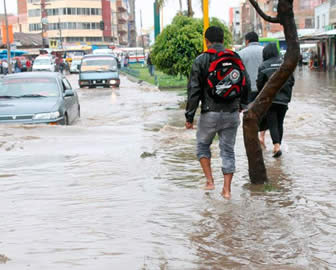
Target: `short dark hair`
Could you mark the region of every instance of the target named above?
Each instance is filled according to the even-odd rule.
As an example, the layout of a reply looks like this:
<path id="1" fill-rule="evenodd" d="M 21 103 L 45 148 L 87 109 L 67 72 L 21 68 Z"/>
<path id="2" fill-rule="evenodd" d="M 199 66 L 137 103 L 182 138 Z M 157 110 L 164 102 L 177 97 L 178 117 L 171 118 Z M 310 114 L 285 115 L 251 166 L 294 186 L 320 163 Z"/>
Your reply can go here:
<path id="1" fill-rule="evenodd" d="M 259 37 L 258 37 L 257 33 L 256 33 L 253 31 L 248 33 L 245 35 L 245 40 L 249 41 L 250 42 L 257 42 L 259 41 Z"/>
<path id="2" fill-rule="evenodd" d="M 205 34 L 205 38 L 209 40 L 212 43 L 223 43 L 224 39 L 224 34 L 223 30 L 219 27 L 214 26 L 210 26 L 206 31 Z"/>

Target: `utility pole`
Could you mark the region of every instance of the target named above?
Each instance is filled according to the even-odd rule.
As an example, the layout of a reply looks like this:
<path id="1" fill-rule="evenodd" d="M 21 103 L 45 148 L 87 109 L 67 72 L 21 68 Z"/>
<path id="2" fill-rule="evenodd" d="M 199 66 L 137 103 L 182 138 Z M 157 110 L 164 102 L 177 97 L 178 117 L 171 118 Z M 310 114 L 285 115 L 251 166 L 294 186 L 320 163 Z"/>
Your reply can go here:
<path id="1" fill-rule="evenodd" d="M 140 10 L 140 28 L 142 40 L 143 53 L 145 56 L 145 51 L 144 36 L 143 31 L 142 16 L 142 10 Z"/>
<path id="2" fill-rule="evenodd" d="M 6 0 L 4 0 L 4 8 L 5 18 L 6 32 L 7 54 L 8 68 L 8 72 L 9 74 L 12 73 L 11 56 L 11 50 L 9 36 L 9 32 L 8 19 L 6 5 Z"/>
<path id="3" fill-rule="evenodd" d="M 60 18 L 58 18 L 59 33 L 60 39 L 60 46 L 62 50 L 63 48 L 62 33 L 62 30 Z"/>
<path id="4" fill-rule="evenodd" d="M 204 27 L 204 31 L 203 36 L 205 33 L 205 32 L 209 26 L 209 22 L 208 7 L 208 0 L 203 0 L 203 19 Z M 204 49 L 205 52 L 207 49 L 205 38 L 206 37 L 203 37 Z"/>
<path id="5" fill-rule="evenodd" d="M 41 0 L 41 16 L 42 32 L 42 49 L 44 49 L 46 45 L 45 38 L 46 29 L 47 23 L 46 21 L 47 17 L 47 13 L 45 7 L 46 5 L 45 0 Z"/>
<path id="6" fill-rule="evenodd" d="M 41 28 L 42 44 L 42 48 L 43 50 L 46 46 L 45 35 L 47 31 L 47 24 L 48 24 L 47 20 L 47 16 L 46 5 L 50 5 L 51 4 L 46 4 L 45 0 L 41 0 L 41 2 L 33 5 L 38 5 L 40 6 L 41 14 Z"/>
<path id="7" fill-rule="evenodd" d="M 158 3 L 157 0 L 155 0 L 153 7 L 154 5 L 154 24 L 155 40 L 158 35 L 159 35 L 161 31 L 160 30 L 160 12 L 158 7 Z"/>

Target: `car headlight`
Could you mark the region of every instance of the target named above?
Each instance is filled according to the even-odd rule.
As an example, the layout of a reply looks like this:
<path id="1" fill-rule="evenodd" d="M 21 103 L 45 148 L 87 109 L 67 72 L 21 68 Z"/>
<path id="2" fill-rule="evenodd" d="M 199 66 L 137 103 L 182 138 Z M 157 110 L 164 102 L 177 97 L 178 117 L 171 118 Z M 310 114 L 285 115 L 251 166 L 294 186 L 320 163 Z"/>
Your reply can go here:
<path id="1" fill-rule="evenodd" d="M 61 114 L 57 111 L 58 112 L 43 113 L 35 114 L 33 118 L 35 120 L 46 120 L 57 119 L 60 115 Z"/>
<path id="2" fill-rule="evenodd" d="M 116 82 L 116 80 L 110 80 L 110 84 L 115 84 Z"/>

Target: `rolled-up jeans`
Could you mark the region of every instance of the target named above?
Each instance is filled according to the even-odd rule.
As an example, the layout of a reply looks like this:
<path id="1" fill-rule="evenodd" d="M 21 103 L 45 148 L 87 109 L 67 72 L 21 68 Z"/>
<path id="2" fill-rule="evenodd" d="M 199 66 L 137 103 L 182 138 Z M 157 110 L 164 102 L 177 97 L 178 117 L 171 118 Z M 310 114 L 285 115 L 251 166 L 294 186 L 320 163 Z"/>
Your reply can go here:
<path id="1" fill-rule="evenodd" d="M 219 140 L 220 156 L 222 160 L 222 170 L 223 174 L 229 174 L 235 172 L 235 154 L 234 150 L 236 139 L 237 129 L 240 124 L 239 111 L 235 111 L 233 112 L 210 112 L 202 113 L 200 117 L 198 122 L 197 135 L 197 156 L 199 160 L 202 158 L 211 158 L 211 152 L 210 147 L 216 134 L 218 134 Z"/>

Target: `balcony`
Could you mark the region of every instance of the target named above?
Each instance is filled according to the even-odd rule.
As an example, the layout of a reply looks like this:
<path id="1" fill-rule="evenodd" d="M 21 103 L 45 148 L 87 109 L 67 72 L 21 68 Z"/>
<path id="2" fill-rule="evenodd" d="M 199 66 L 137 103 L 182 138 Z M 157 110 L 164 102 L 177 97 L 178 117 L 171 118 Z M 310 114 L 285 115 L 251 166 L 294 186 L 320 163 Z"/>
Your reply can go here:
<path id="1" fill-rule="evenodd" d="M 125 1 L 123 0 L 117 0 L 116 4 L 117 10 L 121 12 L 126 11 L 127 11 L 127 6 Z"/>
<path id="2" fill-rule="evenodd" d="M 127 22 L 128 18 L 128 16 L 126 12 L 119 12 L 117 15 L 118 23 L 122 24 Z"/>

